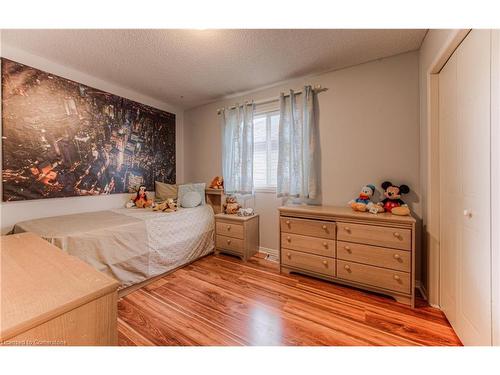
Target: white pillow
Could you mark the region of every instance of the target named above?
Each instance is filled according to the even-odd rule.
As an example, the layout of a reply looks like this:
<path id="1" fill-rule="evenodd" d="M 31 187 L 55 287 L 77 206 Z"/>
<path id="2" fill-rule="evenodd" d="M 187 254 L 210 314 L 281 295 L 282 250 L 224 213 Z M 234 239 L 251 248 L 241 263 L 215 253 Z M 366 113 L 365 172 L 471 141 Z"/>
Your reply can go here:
<path id="1" fill-rule="evenodd" d="M 184 194 L 183 195 L 181 203 L 181 206 L 185 208 L 191 208 L 199 206 L 201 203 L 201 197 L 199 193 L 195 191 L 191 191 Z"/>
<path id="2" fill-rule="evenodd" d="M 201 205 L 205 205 L 206 204 L 205 195 L 205 188 L 206 184 L 204 183 L 192 183 L 188 184 L 178 185 L 178 201 L 181 206 L 182 206 L 183 196 L 187 193 L 193 191 L 197 192 L 200 194 L 201 200 Z"/>

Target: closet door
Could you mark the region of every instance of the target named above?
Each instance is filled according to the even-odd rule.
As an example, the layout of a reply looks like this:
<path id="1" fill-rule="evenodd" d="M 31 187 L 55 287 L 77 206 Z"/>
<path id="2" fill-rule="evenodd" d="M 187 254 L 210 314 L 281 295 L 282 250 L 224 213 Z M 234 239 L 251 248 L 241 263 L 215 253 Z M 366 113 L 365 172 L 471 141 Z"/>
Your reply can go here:
<path id="1" fill-rule="evenodd" d="M 441 184 L 441 305 L 449 320 L 464 344 L 469 345 L 491 345 L 491 255 L 490 178 L 491 174 L 490 151 L 490 63 L 491 53 L 490 42 L 491 32 L 487 30 L 473 30 L 462 43 L 442 70 L 439 77 L 440 115 L 440 162 Z"/>

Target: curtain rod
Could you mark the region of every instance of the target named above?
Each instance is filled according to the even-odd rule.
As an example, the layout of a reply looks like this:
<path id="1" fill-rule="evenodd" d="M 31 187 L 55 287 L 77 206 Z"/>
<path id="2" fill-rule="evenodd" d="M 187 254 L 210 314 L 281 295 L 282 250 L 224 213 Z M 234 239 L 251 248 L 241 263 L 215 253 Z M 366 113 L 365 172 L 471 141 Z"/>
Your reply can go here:
<path id="1" fill-rule="evenodd" d="M 276 97 L 261 100 L 252 102 L 256 105 L 261 105 L 270 103 L 275 101 L 279 101 L 280 96 Z M 317 93 L 325 91 L 329 90 L 327 89 L 329 88 L 324 88 L 323 89 L 321 85 L 316 85 L 313 90 L 313 91 Z M 298 95 L 302 94 L 303 90 L 298 90 L 293 92 Z M 237 104 L 227 108 L 228 109 L 233 109 L 237 108 Z M 221 112 L 224 108 L 221 108 L 217 109 L 217 114 L 220 114 Z M 289 94 L 285 94 L 284 97 L 288 97 L 291 95 Z M 249 102 L 244 102 L 247 103 Z"/>

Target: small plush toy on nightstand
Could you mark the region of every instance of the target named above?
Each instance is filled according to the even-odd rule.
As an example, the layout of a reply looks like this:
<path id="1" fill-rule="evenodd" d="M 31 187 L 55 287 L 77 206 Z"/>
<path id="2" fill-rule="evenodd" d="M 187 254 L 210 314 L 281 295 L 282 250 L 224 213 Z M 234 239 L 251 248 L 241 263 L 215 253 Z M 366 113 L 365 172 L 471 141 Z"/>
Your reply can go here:
<path id="1" fill-rule="evenodd" d="M 210 189 L 224 189 L 224 182 L 222 177 L 220 176 L 215 176 L 209 186 Z"/>
<path id="2" fill-rule="evenodd" d="M 225 203 L 224 204 L 224 213 L 227 214 L 237 214 L 239 210 L 242 206 L 238 203 L 236 197 L 232 196 L 228 196 Z"/>
<path id="3" fill-rule="evenodd" d="M 389 212 L 395 215 L 404 216 L 410 215 L 410 211 L 408 206 L 401 198 L 401 194 L 407 194 L 410 192 L 410 188 L 406 185 L 402 185 L 398 186 L 394 185 L 389 181 L 386 181 L 381 185 L 384 190 L 385 199 L 378 203 L 379 206 L 383 208 L 386 212 Z"/>
<path id="4" fill-rule="evenodd" d="M 375 205 L 371 200 L 375 191 L 375 187 L 372 183 L 367 185 L 363 186 L 359 195 L 357 198 L 348 202 L 349 206 L 355 211 L 365 212 L 366 211 L 373 213 L 383 212 L 382 207 Z"/>

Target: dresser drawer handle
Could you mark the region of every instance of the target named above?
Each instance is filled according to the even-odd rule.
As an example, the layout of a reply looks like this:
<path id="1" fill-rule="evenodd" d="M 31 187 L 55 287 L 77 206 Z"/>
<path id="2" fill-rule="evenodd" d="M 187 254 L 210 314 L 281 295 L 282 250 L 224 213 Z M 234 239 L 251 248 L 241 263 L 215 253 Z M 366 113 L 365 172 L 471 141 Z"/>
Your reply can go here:
<path id="1" fill-rule="evenodd" d="M 228 239 L 227 242 L 228 245 L 231 244 L 231 240 Z"/>
<path id="2" fill-rule="evenodd" d="M 289 227 L 291 223 L 290 220 L 286 220 L 286 223 Z"/>
<path id="3" fill-rule="evenodd" d="M 393 236 L 399 239 L 402 239 L 402 237 L 400 233 L 399 232 L 395 232 L 394 231 Z"/>
<path id="4" fill-rule="evenodd" d="M 327 230 L 327 225 L 322 225 L 322 229 L 325 230 Z"/>
<path id="5" fill-rule="evenodd" d="M 326 266 L 328 265 L 328 262 L 325 260 L 324 259 L 322 263 Z"/>
<path id="6" fill-rule="evenodd" d="M 344 230 L 349 233 L 351 232 L 351 228 L 347 226 L 343 228 L 345 229 Z"/>
<path id="7" fill-rule="evenodd" d="M 287 257 L 290 258 L 291 258 L 291 253 L 287 253 Z"/>
<path id="8" fill-rule="evenodd" d="M 400 279 L 401 278 L 397 275 L 395 275 L 393 276 L 394 280 L 399 281 Z"/>
<path id="9" fill-rule="evenodd" d="M 394 259 L 399 260 L 401 258 L 399 254 L 395 254 L 393 255 Z"/>
<path id="10" fill-rule="evenodd" d="M 351 253 L 351 249 L 350 246 L 345 245 L 344 247 L 347 252 Z"/>
<path id="11" fill-rule="evenodd" d="M 328 243 L 326 242 L 324 242 L 323 245 L 325 248 L 328 248 Z"/>
<path id="12" fill-rule="evenodd" d="M 231 228 L 231 225 L 228 225 L 227 228 L 228 232 Z"/>
<path id="13" fill-rule="evenodd" d="M 287 241 L 290 242 L 291 242 L 291 237 L 289 236 L 287 236 Z"/>
<path id="14" fill-rule="evenodd" d="M 351 269 L 349 265 L 345 265 L 344 268 L 345 270 L 350 271 Z"/>

